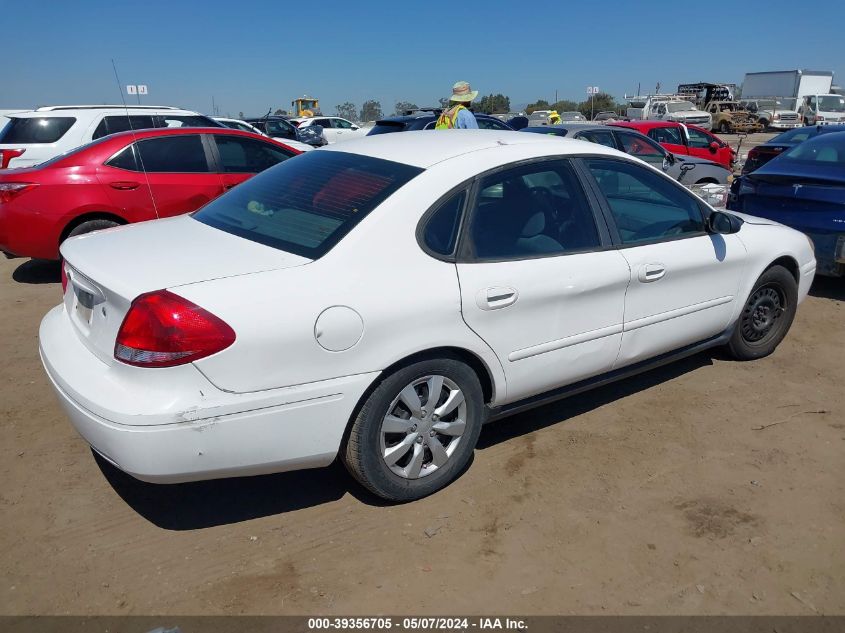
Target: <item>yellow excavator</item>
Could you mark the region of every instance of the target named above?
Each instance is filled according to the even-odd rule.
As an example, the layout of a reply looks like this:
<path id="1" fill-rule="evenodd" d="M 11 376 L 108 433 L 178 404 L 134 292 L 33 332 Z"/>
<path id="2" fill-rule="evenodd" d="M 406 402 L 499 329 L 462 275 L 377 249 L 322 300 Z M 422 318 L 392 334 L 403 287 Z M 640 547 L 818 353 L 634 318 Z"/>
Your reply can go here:
<path id="1" fill-rule="evenodd" d="M 292 111 L 294 116 L 301 117 L 311 117 L 320 114 L 318 99 L 307 96 L 303 96 L 292 101 Z"/>

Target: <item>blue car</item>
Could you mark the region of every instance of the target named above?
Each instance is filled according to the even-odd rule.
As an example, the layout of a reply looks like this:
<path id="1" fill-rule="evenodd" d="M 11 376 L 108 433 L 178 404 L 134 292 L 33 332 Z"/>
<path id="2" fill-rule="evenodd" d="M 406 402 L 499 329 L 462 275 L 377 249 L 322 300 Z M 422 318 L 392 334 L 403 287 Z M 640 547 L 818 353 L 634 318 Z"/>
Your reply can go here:
<path id="1" fill-rule="evenodd" d="M 728 209 L 777 221 L 807 234 L 814 244 L 819 275 L 845 276 L 845 131 L 819 135 L 790 148 L 755 171 L 737 179 L 732 183 Z"/>

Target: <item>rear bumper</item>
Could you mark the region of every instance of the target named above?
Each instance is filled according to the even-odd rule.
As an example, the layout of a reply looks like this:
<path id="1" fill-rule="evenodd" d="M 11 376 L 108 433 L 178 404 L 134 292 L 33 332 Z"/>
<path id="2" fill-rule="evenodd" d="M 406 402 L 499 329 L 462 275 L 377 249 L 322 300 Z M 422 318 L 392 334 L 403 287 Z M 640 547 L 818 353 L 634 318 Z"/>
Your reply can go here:
<path id="1" fill-rule="evenodd" d="M 104 363 L 89 352 L 73 330 L 62 305 L 46 314 L 40 329 L 40 354 L 47 374 L 63 408 L 75 428 L 92 447 L 115 466 L 141 480 L 158 483 L 170 483 L 276 472 L 329 465 L 337 454 L 347 424 L 360 397 L 377 376 L 377 372 L 252 393 L 240 394 L 219 391 L 194 366 L 183 366 L 167 374 L 167 380 L 129 380 L 115 376 L 126 368 Z M 120 399 L 102 395 L 111 390 L 120 390 Z M 166 372 L 170 370 L 147 369 L 142 372 Z"/>
<path id="2" fill-rule="evenodd" d="M 813 242 L 815 247 L 815 254 L 817 261 L 817 272 L 822 275 L 839 277 L 840 276 L 845 276 L 845 233 L 819 233 L 807 232 L 807 234 Z"/>

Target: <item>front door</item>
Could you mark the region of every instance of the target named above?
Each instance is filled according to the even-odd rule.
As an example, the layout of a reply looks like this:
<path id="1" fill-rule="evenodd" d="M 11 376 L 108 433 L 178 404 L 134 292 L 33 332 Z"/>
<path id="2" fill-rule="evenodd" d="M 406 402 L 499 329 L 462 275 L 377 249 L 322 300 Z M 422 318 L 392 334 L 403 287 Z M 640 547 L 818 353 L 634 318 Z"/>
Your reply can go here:
<path id="1" fill-rule="evenodd" d="M 607 158 L 591 158 L 584 161 L 605 200 L 620 250 L 630 267 L 631 281 L 625 299 L 624 331 L 617 368 L 719 335 L 727 329 L 734 307 L 747 252 L 737 235 L 716 235 L 705 232 L 704 205 L 696 196 L 681 186 L 643 166 L 626 161 Z"/>
<path id="2" fill-rule="evenodd" d="M 468 230 L 457 266 L 461 291 L 461 305 L 464 321 L 493 349 L 502 364 L 507 382 L 506 401 L 513 401 L 610 370 L 618 354 L 622 333 L 624 296 L 629 280 L 629 267 L 622 254 L 610 247 L 606 229 L 603 235 L 570 163 L 565 160 L 547 160 L 501 170 L 480 180 L 470 211 Z"/>

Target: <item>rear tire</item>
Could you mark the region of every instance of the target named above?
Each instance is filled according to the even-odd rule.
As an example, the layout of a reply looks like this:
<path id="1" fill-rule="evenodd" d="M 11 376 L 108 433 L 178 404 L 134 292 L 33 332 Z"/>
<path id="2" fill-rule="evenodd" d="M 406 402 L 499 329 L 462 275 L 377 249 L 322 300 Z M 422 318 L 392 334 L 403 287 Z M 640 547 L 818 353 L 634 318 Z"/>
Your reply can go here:
<path id="1" fill-rule="evenodd" d="M 481 430 L 484 404 L 482 388 L 475 372 L 462 362 L 448 357 L 418 362 L 398 370 L 386 377 L 367 398 L 353 422 L 347 442 L 341 453 L 342 461 L 355 479 L 372 493 L 386 500 L 400 502 L 415 500 L 431 494 L 451 483 L 463 470 L 471 457 Z M 431 389 L 437 389 L 436 394 L 430 395 Z"/>
<path id="2" fill-rule="evenodd" d="M 773 352 L 789 331 L 795 315 L 797 306 L 798 286 L 792 274 L 785 268 L 779 265 L 775 265 L 766 270 L 757 281 L 745 304 L 728 345 L 729 353 L 737 360 L 753 360 L 765 357 Z"/>
<path id="3" fill-rule="evenodd" d="M 95 231 L 119 226 L 119 223 L 111 220 L 101 219 L 95 219 L 83 222 L 70 231 L 70 232 L 65 239 Z"/>

